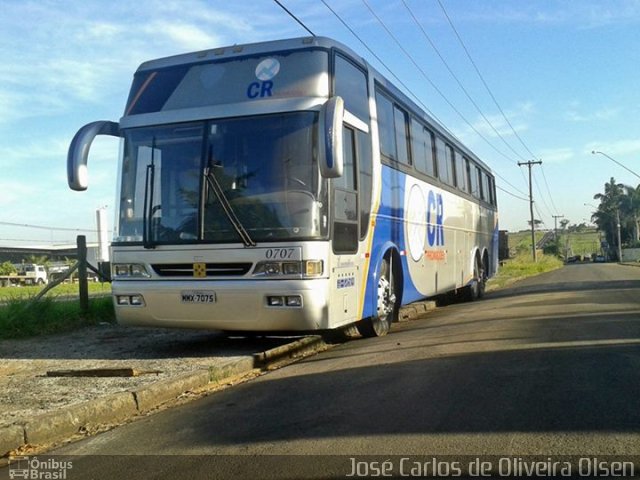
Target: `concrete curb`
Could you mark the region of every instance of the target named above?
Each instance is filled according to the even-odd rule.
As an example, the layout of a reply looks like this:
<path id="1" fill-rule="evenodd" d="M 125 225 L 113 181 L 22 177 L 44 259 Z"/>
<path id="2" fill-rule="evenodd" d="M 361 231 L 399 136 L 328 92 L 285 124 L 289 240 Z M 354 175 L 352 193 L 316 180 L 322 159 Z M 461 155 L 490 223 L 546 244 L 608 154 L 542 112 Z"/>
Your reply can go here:
<path id="1" fill-rule="evenodd" d="M 435 301 L 420 301 L 401 307 L 398 318 L 399 322 L 414 320 L 431 311 L 436 309 L 437 305 Z"/>
<path id="2" fill-rule="evenodd" d="M 309 354 L 317 351 L 327 346 L 321 336 L 309 336 L 291 343 L 262 352 L 254 354 L 254 363 L 257 368 L 270 369 L 283 366 L 293 362 Z"/>
<path id="3" fill-rule="evenodd" d="M 9 425 L 11 426 L 0 427 L 0 457 L 6 453 L 17 448 L 25 443 L 24 427 L 17 425 Z"/>
<path id="4" fill-rule="evenodd" d="M 130 392 L 135 402 L 137 413 L 145 413 L 170 400 L 176 398 L 185 392 L 197 389 L 206 386 L 209 382 L 210 375 L 207 369 L 198 371 L 178 376 L 137 389 Z"/>
<path id="5" fill-rule="evenodd" d="M 27 444 L 32 445 L 44 445 L 63 441 L 88 428 L 102 424 L 114 424 L 147 412 L 187 392 L 225 381 L 230 378 L 246 374 L 258 368 L 269 369 L 289 363 L 325 346 L 320 336 L 304 338 L 267 351 L 254 354 L 253 358 L 245 357 L 217 366 L 169 378 L 134 390 L 122 392 L 63 408 L 57 411 L 39 415 L 27 420 L 20 421 L 8 426 L 0 427 L 0 457 Z"/>

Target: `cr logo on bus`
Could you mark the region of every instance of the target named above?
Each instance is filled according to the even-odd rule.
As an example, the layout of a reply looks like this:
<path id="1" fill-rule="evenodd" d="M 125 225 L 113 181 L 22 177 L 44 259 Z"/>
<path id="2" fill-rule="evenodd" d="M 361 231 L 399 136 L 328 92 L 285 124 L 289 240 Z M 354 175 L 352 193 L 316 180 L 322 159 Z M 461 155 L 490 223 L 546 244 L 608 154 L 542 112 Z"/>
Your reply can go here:
<path id="1" fill-rule="evenodd" d="M 254 82 L 250 83 L 247 89 L 247 97 L 253 99 L 260 97 L 261 98 L 268 97 L 272 97 L 272 89 L 274 85 L 272 81 L 268 80 L 269 81 L 258 82 Z"/>
<path id="2" fill-rule="evenodd" d="M 432 191 L 429 191 L 427 202 L 427 210 L 426 214 L 427 226 L 427 238 L 429 246 L 444 246 L 444 230 L 443 226 L 444 210 L 442 195 L 440 194 L 436 194 Z M 435 216 L 435 222 L 433 221 Z"/>

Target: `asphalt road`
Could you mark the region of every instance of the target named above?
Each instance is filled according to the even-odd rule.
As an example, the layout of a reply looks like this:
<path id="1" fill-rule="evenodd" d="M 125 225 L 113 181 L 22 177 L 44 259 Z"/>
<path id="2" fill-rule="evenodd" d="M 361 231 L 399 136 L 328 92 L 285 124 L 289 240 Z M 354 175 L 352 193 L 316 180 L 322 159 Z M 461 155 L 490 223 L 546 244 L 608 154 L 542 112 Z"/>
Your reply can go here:
<path id="1" fill-rule="evenodd" d="M 396 477 L 403 457 L 419 458 L 423 475 L 429 466 L 455 472 L 457 458 L 465 462 L 479 456 L 494 460 L 507 456 L 586 456 L 630 458 L 640 456 L 640 268 L 607 264 L 577 264 L 518 283 L 512 288 L 489 294 L 485 300 L 442 307 L 423 319 L 398 325 L 386 338 L 351 341 L 302 362 L 172 410 L 165 411 L 52 452 L 75 462 L 71 478 L 250 478 L 345 478 L 353 468 L 353 460 L 391 460 Z M 370 475 L 382 464 L 354 464 Z M 428 464 L 433 455 L 444 463 Z"/>

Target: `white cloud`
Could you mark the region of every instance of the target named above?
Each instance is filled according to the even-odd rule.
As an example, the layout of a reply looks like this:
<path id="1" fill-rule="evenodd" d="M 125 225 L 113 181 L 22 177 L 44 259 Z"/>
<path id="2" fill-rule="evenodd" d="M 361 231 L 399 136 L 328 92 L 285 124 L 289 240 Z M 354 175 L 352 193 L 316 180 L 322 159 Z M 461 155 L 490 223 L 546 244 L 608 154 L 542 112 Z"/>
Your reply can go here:
<path id="1" fill-rule="evenodd" d="M 528 130 L 529 126 L 528 123 L 530 116 L 536 111 L 532 102 L 526 102 L 515 105 L 512 109 L 504 111 L 504 117 L 501 113 L 485 114 L 485 116 L 491 125 L 483 118 L 479 114 L 471 124 L 473 128 L 466 124 L 463 129 L 453 131 L 462 141 L 471 145 L 483 140 L 478 140 L 478 132 L 483 136 L 491 141 L 500 149 L 506 148 L 504 144 L 501 140 L 495 141 L 501 136 L 517 150 L 520 148 L 520 142 L 514 138 L 508 137 L 515 137 L 514 131 L 519 134 Z M 505 120 L 505 115 L 509 121 Z"/>
<path id="2" fill-rule="evenodd" d="M 520 23 L 530 25 L 535 24 L 553 26 L 569 25 L 574 28 L 595 28 L 605 26 L 624 24 L 640 24 L 640 4 L 633 0 L 613 0 L 606 2 L 592 1 L 544 3 L 544 7 L 538 2 L 516 2 L 517 7 L 507 1 L 501 4 L 480 2 L 470 4 L 477 8 L 467 8 L 459 13 L 458 21 L 482 21 L 487 23 L 520 24 Z"/>
<path id="3" fill-rule="evenodd" d="M 572 159 L 575 157 L 575 153 L 572 148 L 564 147 L 552 149 L 543 149 L 538 152 L 538 157 L 545 163 L 562 163 Z"/>
<path id="4" fill-rule="evenodd" d="M 596 121 L 600 122 L 614 119 L 619 116 L 622 109 L 613 107 L 604 108 L 585 113 L 579 112 L 579 106 L 574 104 L 570 108 L 565 114 L 566 119 L 573 122 L 592 122 Z"/>
<path id="5" fill-rule="evenodd" d="M 159 37 L 164 37 L 168 43 L 173 43 L 178 49 L 195 50 L 207 49 L 219 45 L 221 41 L 220 37 L 209 33 L 199 26 L 182 22 L 178 22 L 167 19 L 154 22 L 144 27 L 143 30 L 147 35 L 153 35 Z"/>

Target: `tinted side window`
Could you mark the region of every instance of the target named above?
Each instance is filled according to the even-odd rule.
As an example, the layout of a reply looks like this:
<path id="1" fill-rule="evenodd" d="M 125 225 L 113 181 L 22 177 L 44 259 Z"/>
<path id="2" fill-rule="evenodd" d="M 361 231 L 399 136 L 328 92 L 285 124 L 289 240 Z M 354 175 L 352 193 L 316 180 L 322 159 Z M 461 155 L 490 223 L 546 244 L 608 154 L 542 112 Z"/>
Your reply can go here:
<path id="1" fill-rule="evenodd" d="M 447 165 L 449 172 L 449 179 L 451 185 L 456 186 L 457 173 L 455 169 L 455 157 L 453 147 L 447 144 L 446 143 L 445 149 Z"/>
<path id="2" fill-rule="evenodd" d="M 411 143 L 412 159 L 415 166 L 418 171 L 433 176 L 435 175 L 435 170 L 433 162 L 433 134 L 420 123 L 416 120 L 412 118 L 411 125 Z"/>
<path id="3" fill-rule="evenodd" d="M 447 156 L 446 151 L 445 145 L 444 141 L 440 138 L 436 138 L 436 154 L 438 169 L 438 175 L 441 181 L 447 184 L 452 185 L 452 178 L 450 170 L 450 162 Z"/>
<path id="4" fill-rule="evenodd" d="M 369 122 L 369 107 L 366 74 L 353 64 L 341 56 L 336 53 L 335 60 L 335 73 L 334 82 L 335 94 L 340 96 L 344 99 L 346 109 L 368 124 Z"/>
<path id="5" fill-rule="evenodd" d="M 475 198 L 480 198 L 480 194 L 479 187 L 477 172 L 477 167 L 467 159 L 466 162 L 466 167 L 469 183 L 470 192 Z"/>
<path id="6" fill-rule="evenodd" d="M 482 185 L 482 199 L 488 202 L 491 202 L 491 196 L 490 191 L 489 178 L 487 173 L 483 171 L 481 171 Z"/>
<path id="7" fill-rule="evenodd" d="M 475 169 L 474 176 L 475 176 L 478 187 L 477 197 L 481 199 L 484 199 L 484 193 L 482 190 L 482 174 L 481 170 L 478 166 L 474 166 L 474 171 Z"/>
<path id="8" fill-rule="evenodd" d="M 406 112 L 394 105 L 394 119 L 397 154 L 396 158 L 399 162 L 407 165 L 410 163 L 409 158 L 408 147 L 407 116 Z"/>
<path id="9" fill-rule="evenodd" d="M 459 151 L 455 151 L 455 162 L 456 182 L 456 186 L 460 189 L 464 191 L 468 191 L 468 188 L 466 178 L 466 170 L 462 156 Z"/>
<path id="10" fill-rule="evenodd" d="M 389 99 L 383 95 L 377 92 L 376 97 L 377 111 L 379 132 L 380 142 L 381 154 L 389 159 L 396 160 L 395 135 L 393 105 Z"/>

